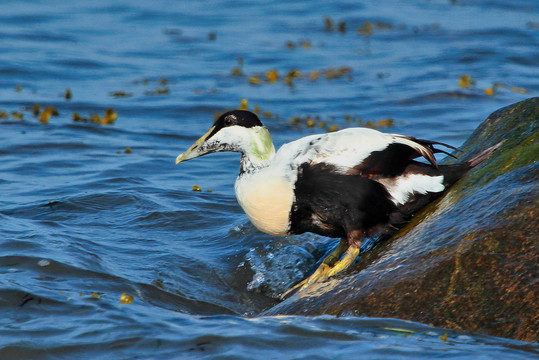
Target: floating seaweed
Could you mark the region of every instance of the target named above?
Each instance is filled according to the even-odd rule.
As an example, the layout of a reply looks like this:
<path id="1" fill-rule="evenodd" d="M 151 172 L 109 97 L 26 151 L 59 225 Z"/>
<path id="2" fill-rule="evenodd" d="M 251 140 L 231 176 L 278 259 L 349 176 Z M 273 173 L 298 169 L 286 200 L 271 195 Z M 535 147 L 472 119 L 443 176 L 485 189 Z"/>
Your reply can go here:
<path id="1" fill-rule="evenodd" d="M 527 89 L 518 87 L 511 87 L 511 91 L 523 94 L 527 93 L 528 91 Z"/>
<path id="2" fill-rule="evenodd" d="M 122 293 L 120 298 L 119 302 L 125 304 L 130 304 L 132 303 L 134 299 L 133 295 L 127 295 L 126 293 Z"/>
<path id="3" fill-rule="evenodd" d="M 387 119 L 383 119 L 375 121 L 366 121 L 364 125 L 366 127 L 372 128 L 375 129 L 389 128 L 394 126 L 394 120 L 391 118 L 385 118 Z"/>
<path id="4" fill-rule="evenodd" d="M 467 75 L 460 75 L 459 78 L 459 87 L 464 88 L 469 88 L 475 85 L 476 81 L 473 79 L 472 79 L 470 75 L 466 74 Z"/>
<path id="5" fill-rule="evenodd" d="M 296 69 L 292 69 L 285 75 L 284 80 L 285 84 L 292 86 L 293 84 L 293 79 L 297 78 L 301 76 L 301 72 L 300 71 Z"/>
<path id="6" fill-rule="evenodd" d="M 139 80 L 135 80 L 133 84 L 147 86 L 153 83 L 157 85 L 158 87 L 154 89 L 145 91 L 143 95 L 150 96 L 161 95 L 165 95 L 170 93 L 170 89 L 167 85 L 170 83 L 169 79 L 165 77 L 162 77 L 156 80 L 152 80 L 145 78 Z M 132 96 L 132 93 L 120 91 L 116 91 L 109 94 L 112 96 L 117 97 L 123 97 Z"/>
<path id="7" fill-rule="evenodd" d="M 130 92 L 120 91 L 113 91 L 109 93 L 110 96 L 118 98 L 126 97 L 130 97 L 134 95 Z"/>
<path id="8" fill-rule="evenodd" d="M 329 16 L 325 16 L 327 17 L 324 17 L 324 31 L 329 32 L 335 31 L 336 30 L 342 33 L 345 33 L 347 28 L 346 23 L 345 21 L 340 21 L 339 23 L 335 24 L 335 23 Z"/>
<path id="9" fill-rule="evenodd" d="M 365 21 L 362 26 L 356 29 L 357 34 L 363 36 L 368 37 L 372 35 L 373 30 L 373 26 L 371 22 L 369 21 Z"/>
<path id="10" fill-rule="evenodd" d="M 249 83 L 253 85 L 258 85 L 262 83 L 262 80 L 260 79 L 258 75 L 253 75 L 248 78 Z"/>
<path id="11" fill-rule="evenodd" d="M 231 74 L 233 76 L 243 76 L 244 74 L 241 67 L 237 66 L 232 69 Z"/>
<path id="12" fill-rule="evenodd" d="M 36 103 L 32 107 L 32 112 L 35 118 L 36 116 L 36 119 L 39 115 L 41 111 L 40 106 L 40 105 Z"/>
<path id="13" fill-rule="evenodd" d="M 499 89 L 507 89 L 513 92 L 524 94 L 529 91 L 526 89 L 521 87 L 509 86 L 503 83 L 499 82 L 494 82 L 491 86 L 484 88 L 484 94 L 488 96 L 492 96 L 496 94 Z M 465 75 L 459 75 L 459 87 L 466 89 L 469 89 L 476 86 L 476 80 L 471 77 L 471 76 L 467 74 Z"/>
<path id="14" fill-rule="evenodd" d="M 249 83 L 253 85 L 259 85 L 263 83 L 263 82 L 272 83 L 277 82 L 279 79 L 279 74 L 277 70 L 276 69 L 272 69 L 267 71 L 264 75 L 256 74 L 249 76 L 248 79 Z"/>
<path id="15" fill-rule="evenodd" d="M 289 124 L 299 127 L 313 128 L 316 126 L 324 129 L 327 131 L 335 131 L 339 128 L 336 124 L 330 125 L 332 126 L 327 126 L 327 121 L 320 118 L 320 116 L 315 116 L 307 115 L 302 117 L 300 116 L 294 116 L 289 120 Z"/>
<path id="16" fill-rule="evenodd" d="M 251 110 L 253 112 L 259 116 L 261 117 L 268 118 L 279 118 L 279 116 L 270 111 L 261 109 L 261 107 L 260 106 L 255 104 Z M 250 110 L 249 107 L 249 100 L 244 98 L 240 100 L 240 104 L 239 105 L 236 109 L 241 110 Z M 223 111 L 215 112 L 214 117 L 214 121 L 216 121 L 222 114 L 231 110 L 232 109 L 224 109 Z"/>
<path id="17" fill-rule="evenodd" d="M 78 112 L 74 112 L 72 115 L 73 122 L 90 122 L 99 124 L 104 125 L 113 125 L 116 120 L 118 116 L 117 112 L 112 108 L 107 108 L 102 119 L 99 114 L 90 114 L 88 118 L 81 116 Z"/>
<path id="18" fill-rule="evenodd" d="M 319 77 L 321 74 L 322 73 L 318 70 L 315 70 L 309 73 L 309 79 L 312 81 L 316 81 Z"/>
<path id="19" fill-rule="evenodd" d="M 352 72 L 352 68 L 348 66 L 341 66 L 339 67 L 334 67 L 326 69 L 309 71 L 304 73 L 297 69 L 290 69 L 282 78 L 280 75 L 278 69 L 272 69 L 268 70 L 263 74 L 253 74 L 247 77 L 250 85 L 260 85 L 266 83 L 277 83 L 281 78 L 285 84 L 289 86 L 293 86 L 296 79 L 308 79 L 313 82 L 318 80 L 322 75 L 325 79 L 330 80 L 341 78 L 347 76 L 349 80 L 352 80 L 351 74 Z"/>
<path id="20" fill-rule="evenodd" d="M 394 29 L 395 26 L 392 23 L 384 21 L 375 21 L 374 24 L 374 28 L 378 30 L 390 30 Z M 404 26 L 406 25 L 401 25 L 401 30 Z"/>
<path id="21" fill-rule="evenodd" d="M 111 108 L 107 108 L 104 115 L 103 120 L 101 123 L 101 124 L 110 125 L 114 124 L 114 123 L 118 116 L 117 112 L 113 109 Z"/>
<path id="22" fill-rule="evenodd" d="M 485 89 L 485 94 L 490 96 L 494 95 L 497 91 L 498 89 L 502 88 L 509 89 L 510 91 L 518 93 L 523 94 L 527 93 L 529 91 L 526 89 L 521 87 L 509 86 L 503 83 L 497 82 L 492 84 L 492 86 Z"/>
<path id="23" fill-rule="evenodd" d="M 39 118 L 39 122 L 43 124 L 48 124 L 51 117 L 52 116 L 59 116 L 59 111 L 53 106 L 47 105 L 41 113 Z"/>
<path id="24" fill-rule="evenodd" d="M 242 76 L 244 75 L 243 68 L 244 62 L 243 57 L 238 57 L 237 60 L 237 66 L 232 69 L 231 74 L 233 76 Z"/>
<path id="25" fill-rule="evenodd" d="M 285 44 L 285 48 L 289 50 L 293 50 L 297 48 L 309 49 L 313 46 L 312 45 L 310 40 L 301 40 L 297 43 L 296 43 L 292 41 L 287 41 Z"/>
<path id="26" fill-rule="evenodd" d="M 330 132 L 334 132 L 338 130 L 338 125 L 336 124 L 332 124 L 331 126 L 327 128 L 327 131 Z"/>
<path id="27" fill-rule="evenodd" d="M 72 118 L 74 122 L 87 122 L 89 121 L 88 118 L 86 118 L 82 116 L 77 112 L 75 112 L 72 114 Z"/>
<path id="28" fill-rule="evenodd" d="M 267 118 L 277 117 L 279 116 L 275 116 L 273 112 L 269 111 L 262 110 L 260 106 L 255 104 L 252 110 L 250 110 L 259 116 Z M 236 109 L 241 110 L 249 110 L 248 101 L 248 100 L 244 98 L 240 100 L 240 104 L 238 108 Z M 219 116 L 221 115 L 220 113 Z"/>
<path id="29" fill-rule="evenodd" d="M 390 22 L 381 20 L 364 20 L 356 29 L 357 35 L 368 38 L 378 31 L 401 30 L 406 30 L 407 26 L 404 24 L 394 24 Z M 343 20 L 337 23 L 330 17 L 326 16 L 324 19 L 324 32 L 339 32 L 344 35 L 347 31 L 348 27 L 347 21 Z M 415 26 L 411 28 L 412 32 L 416 33 L 424 31 L 437 31 L 440 27 L 440 23 L 433 23 L 420 26 Z M 287 48 L 295 48 L 295 43 L 288 44 L 287 42 Z"/>
<path id="30" fill-rule="evenodd" d="M 90 114 L 89 116 L 90 122 L 97 123 L 99 123 L 99 125 L 102 121 L 101 117 L 97 114 Z"/>
<path id="31" fill-rule="evenodd" d="M 266 73 L 266 81 L 269 82 L 277 82 L 279 79 L 279 75 L 277 70 L 275 69 L 271 69 L 273 70 L 268 70 Z"/>
<path id="32" fill-rule="evenodd" d="M 327 15 L 324 19 L 324 29 L 326 32 L 330 32 L 334 30 L 334 23 L 332 19 L 328 16 Z"/>
<path id="33" fill-rule="evenodd" d="M 158 95 L 162 95 L 169 94 L 170 91 L 168 87 L 162 87 L 152 90 L 145 91 L 145 93 L 144 94 L 148 96 Z"/>
<path id="34" fill-rule="evenodd" d="M 244 98 L 240 100 L 240 106 L 237 108 L 240 110 L 248 110 L 248 100 Z"/>
<path id="35" fill-rule="evenodd" d="M 327 80 L 339 78 L 347 74 L 350 74 L 352 70 L 350 67 L 342 66 L 344 67 L 331 68 L 323 72 Z"/>
<path id="36" fill-rule="evenodd" d="M 328 132 L 338 131 L 339 129 L 338 121 L 334 118 L 323 119 L 319 116 L 305 115 L 307 116 L 294 116 L 288 122 L 295 127 L 315 128 L 316 127 L 323 129 Z M 364 122 L 363 119 L 347 114 L 344 117 L 345 122 L 353 126 L 363 126 L 375 129 L 389 128 L 395 126 L 395 121 L 391 118 L 386 118 L 378 120 L 371 120 Z M 330 126 L 329 123 L 333 123 Z"/>

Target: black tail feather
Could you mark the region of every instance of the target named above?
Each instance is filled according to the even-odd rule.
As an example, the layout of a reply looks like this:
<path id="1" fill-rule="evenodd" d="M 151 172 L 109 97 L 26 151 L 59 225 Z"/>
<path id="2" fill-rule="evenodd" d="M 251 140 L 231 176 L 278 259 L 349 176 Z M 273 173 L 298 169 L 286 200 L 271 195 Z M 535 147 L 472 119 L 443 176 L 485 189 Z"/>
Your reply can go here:
<path id="1" fill-rule="evenodd" d="M 435 147 L 435 145 L 437 145 L 442 146 L 455 151 L 461 151 L 461 150 L 455 147 L 445 143 L 433 141 L 414 138 L 414 140 L 418 143 L 431 149 L 433 153 L 442 153 L 456 159 L 457 157 L 454 155 L 444 150 Z"/>

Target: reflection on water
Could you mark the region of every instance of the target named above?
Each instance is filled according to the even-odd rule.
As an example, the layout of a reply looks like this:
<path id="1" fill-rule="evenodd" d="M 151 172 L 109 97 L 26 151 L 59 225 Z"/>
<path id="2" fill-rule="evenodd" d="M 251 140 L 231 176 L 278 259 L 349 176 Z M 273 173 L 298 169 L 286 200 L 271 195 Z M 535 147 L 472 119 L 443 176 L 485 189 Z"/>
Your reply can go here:
<path id="1" fill-rule="evenodd" d="M 0 309 L 0 358 L 111 357 L 193 357 L 276 358 L 285 350 L 293 357 L 343 358 L 360 352 L 370 358 L 407 358 L 445 356 L 475 357 L 479 353 L 492 358 L 525 358 L 538 354 L 535 345 L 434 328 L 399 320 L 343 318 L 254 317 L 277 303 L 276 296 L 305 274 L 334 242 L 312 235 L 278 238 L 260 234 L 248 221 L 235 201 L 232 185 L 239 167 L 237 154 L 218 154 L 174 167 L 174 158 L 208 128 L 217 112 L 242 105 L 258 111 L 278 145 L 308 134 L 359 125 L 460 145 L 490 111 L 537 94 L 537 6 L 527 1 L 507 2 L 282 2 L 248 3 L 119 1 L 22 3 L 10 0 L 0 5 L 0 192 Z M 123 293 L 135 299 L 131 304 L 119 303 Z M 448 332 L 447 342 L 438 338 Z"/>

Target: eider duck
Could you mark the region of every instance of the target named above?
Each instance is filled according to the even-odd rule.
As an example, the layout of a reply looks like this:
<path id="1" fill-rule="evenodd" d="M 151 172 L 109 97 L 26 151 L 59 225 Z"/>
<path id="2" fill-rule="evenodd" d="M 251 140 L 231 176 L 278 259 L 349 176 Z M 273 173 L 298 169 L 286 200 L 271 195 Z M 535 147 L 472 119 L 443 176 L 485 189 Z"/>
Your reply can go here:
<path id="1" fill-rule="evenodd" d="M 235 191 L 238 202 L 256 228 L 268 234 L 283 236 L 308 232 L 334 238 L 342 238 L 339 244 L 322 262 L 318 269 L 309 277 L 286 292 L 283 297 L 294 289 L 301 289 L 313 283 L 321 281 L 349 267 L 358 257 L 362 241 L 367 237 L 397 229 L 403 225 L 413 214 L 440 195 L 467 172 L 487 159 L 497 146 L 492 147 L 468 161 L 452 165 L 437 165 L 434 153 L 443 153 L 454 156 L 434 146 L 457 149 L 446 144 L 395 134 L 390 134 L 367 128 L 350 128 L 335 132 L 304 137 L 284 145 L 276 152 L 269 132 L 254 113 L 242 110 L 234 110 L 221 115 L 208 132 L 176 158 L 176 164 L 214 152 L 230 151 L 241 153 L 240 170 L 235 185 Z M 424 162 L 413 160 L 421 157 L 428 161 Z"/>

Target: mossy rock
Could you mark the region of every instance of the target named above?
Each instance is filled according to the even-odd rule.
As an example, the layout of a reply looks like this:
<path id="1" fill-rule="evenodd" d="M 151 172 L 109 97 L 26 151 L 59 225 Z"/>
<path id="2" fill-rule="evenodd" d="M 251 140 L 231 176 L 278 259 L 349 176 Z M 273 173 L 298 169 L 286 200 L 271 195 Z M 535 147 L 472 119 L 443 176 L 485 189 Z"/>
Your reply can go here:
<path id="1" fill-rule="evenodd" d="M 413 320 L 437 326 L 475 331 L 492 335 L 537 342 L 539 331 L 539 314 L 537 302 L 539 298 L 538 270 L 539 198 L 539 146 L 537 142 L 539 123 L 539 98 L 532 98 L 495 111 L 482 123 L 463 146 L 458 161 L 466 159 L 503 140 L 503 144 L 484 164 L 473 170 L 450 189 L 442 198 L 428 206 L 394 237 L 365 254 L 346 272 L 309 288 L 266 311 L 267 315 L 284 314 L 389 317 Z"/>

